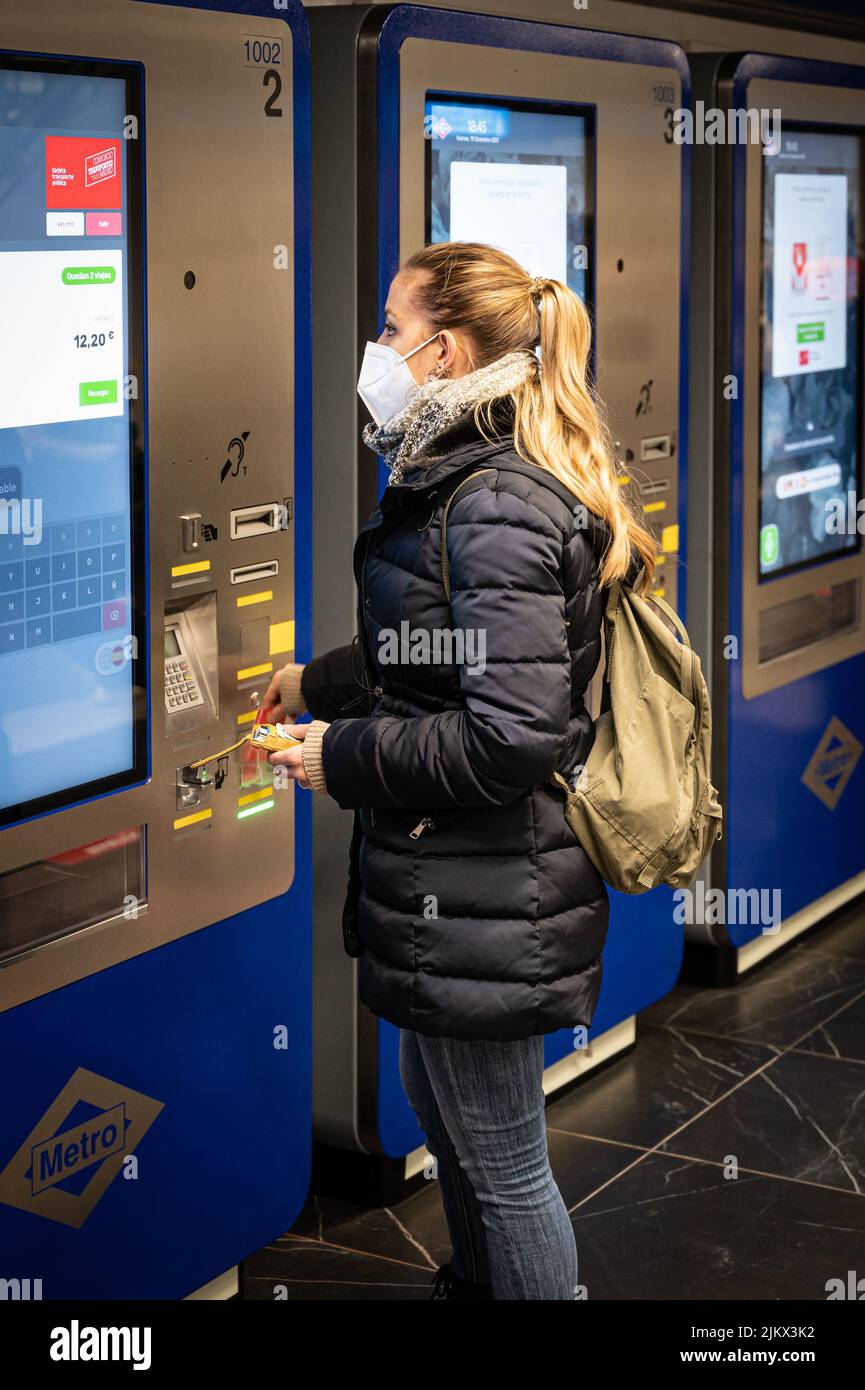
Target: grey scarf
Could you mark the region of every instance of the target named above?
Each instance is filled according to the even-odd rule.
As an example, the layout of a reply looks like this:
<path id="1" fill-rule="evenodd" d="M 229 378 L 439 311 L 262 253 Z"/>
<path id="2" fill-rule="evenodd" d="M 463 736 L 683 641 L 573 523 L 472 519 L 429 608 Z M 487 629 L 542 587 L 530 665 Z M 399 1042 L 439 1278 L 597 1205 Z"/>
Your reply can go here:
<path id="1" fill-rule="evenodd" d="M 369 447 L 382 456 L 391 469 L 389 485 L 401 483 L 410 464 L 412 469 L 422 466 L 437 438 L 449 430 L 479 404 L 505 397 L 539 371 L 538 357 L 528 348 L 506 354 L 489 364 L 458 378 L 437 378 L 420 386 L 416 395 L 402 411 L 378 428 L 370 421 L 363 430 L 363 440 Z"/>

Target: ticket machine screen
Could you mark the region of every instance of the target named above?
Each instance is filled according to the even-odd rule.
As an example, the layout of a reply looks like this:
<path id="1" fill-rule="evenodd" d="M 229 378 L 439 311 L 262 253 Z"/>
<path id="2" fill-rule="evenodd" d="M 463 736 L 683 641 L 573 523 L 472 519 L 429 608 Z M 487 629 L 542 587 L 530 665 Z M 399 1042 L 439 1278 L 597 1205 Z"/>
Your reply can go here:
<path id="1" fill-rule="evenodd" d="M 512 255 L 532 275 L 544 275 L 565 282 L 585 300 L 589 298 L 594 185 L 592 116 L 588 108 L 533 102 L 429 94 L 426 103 L 427 167 L 427 240 L 434 243 L 451 240 L 476 241 L 496 246 Z"/>
<path id="2" fill-rule="evenodd" d="M 142 292 L 138 69 L 130 65 L 0 57 L 0 607 L 0 824 L 20 819 L 143 779 L 146 772 L 143 603 Z"/>
<path id="3" fill-rule="evenodd" d="M 758 572 L 764 577 L 857 548 L 856 506 L 861 468 L 861 372 L 863 211 L 862 206 L 862 136 L 850 132 L 785 128 L 775 149 L 763 161 L 762 388 L 761 393 L 761 486 Z"/>

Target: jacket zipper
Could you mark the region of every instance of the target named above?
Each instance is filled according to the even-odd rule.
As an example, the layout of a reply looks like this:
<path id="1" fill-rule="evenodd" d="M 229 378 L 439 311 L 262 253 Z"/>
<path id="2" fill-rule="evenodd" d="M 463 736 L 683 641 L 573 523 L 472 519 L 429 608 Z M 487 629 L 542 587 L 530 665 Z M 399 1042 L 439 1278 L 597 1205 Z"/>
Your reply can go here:
<path id="1" fill-rule="evenodd" d="M 417 840 L 423 834 L 424 830 L 428 828 L 432 829 L 436 828 L 436 823 L 432 818 L 425 816 L 420 821 L 409 833 L 411 839 Z"/>

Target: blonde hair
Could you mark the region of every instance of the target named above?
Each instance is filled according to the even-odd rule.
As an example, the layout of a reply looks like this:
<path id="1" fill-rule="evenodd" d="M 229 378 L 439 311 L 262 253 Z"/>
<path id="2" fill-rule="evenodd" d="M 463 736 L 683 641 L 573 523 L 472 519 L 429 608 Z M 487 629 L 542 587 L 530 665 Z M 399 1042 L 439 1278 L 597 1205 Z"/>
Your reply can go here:
<path id="1" fill-rule="evenodd" d="M 589 316 L 579 297 L 562 282 L 544 277 L 532 277 L 507 253 L 481 243 L 451 242 L 427 246 L 409 258 L 401 269 L 416 279 L 409 293 L 434 328 L 456 330 L 464 335 L 471 369 L 484 366 L 511 352 L 540 345 L 541 357 L 537 371 L 512 392 L 515 449 L 523 459 L 548 470 L 590 511 L 606 522 L 612 536 L 601 561 L 601 584 L 626 577 L 635 551 L 645 567 L 641 590 L 652 586 L 658 547 L 625 495 L 616 469 L 612 435 L 587 374 L 592 329 Z M 496 402 L 484 402 L 475 408 L 475 420 L 483 433 Z"/>

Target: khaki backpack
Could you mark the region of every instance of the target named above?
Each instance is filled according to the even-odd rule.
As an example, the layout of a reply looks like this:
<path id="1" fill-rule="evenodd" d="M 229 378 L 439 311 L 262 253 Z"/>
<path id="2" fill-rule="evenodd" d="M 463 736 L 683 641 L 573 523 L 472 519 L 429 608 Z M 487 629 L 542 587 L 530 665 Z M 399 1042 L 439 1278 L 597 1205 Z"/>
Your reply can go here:
<path id="1" fill-rule="evenodd" d="M 715 841 L 722 836 L 722 808 L 710 779 L 711 715 L 708 692 L 699 659 L 680 620 L 662 598 L 643 599 L 629 587 L 616 582 L 610 586 L 604 618 L 606 645 L 605 696 L 591 751 L 573 786 L 556 772 L 553 779 L 566 791 L 566 819 L 602 877 L 619 892 L 637 895 L 663 882 L 673 887 L 687 887 Z M 667 615 L 681 638 L 680 643 L 649 605 L 656 605 Z"/>
<path id="2" fill-rule="evenodd" d="M 621 582 L 609 586 L 604 619 L 606 658 L 602 711 L 597 720 L 593 746 L 573 785 L 557 771 L 551 780 L 565 791 L 565 818 L 605 882 L 625 894 L 640 894 L 662 883 L 675 887 L 687 887 L 722 830 L 722 808 L 710 779 L 711 713 L 708 692 L 698 657 L 678 616 L 661 597 L 645 599 Z M 451 595 L 446 539 L 447 512 L 458 489 L 485 469 L 464 478 L 448 499 L 441 518 L 442 574 L 448 601 Z M 656 605 L 672 623 L 680 642 L 649 605 Z M 561 495 L 561 486 L 554 479 L 552 489 Z"/>

